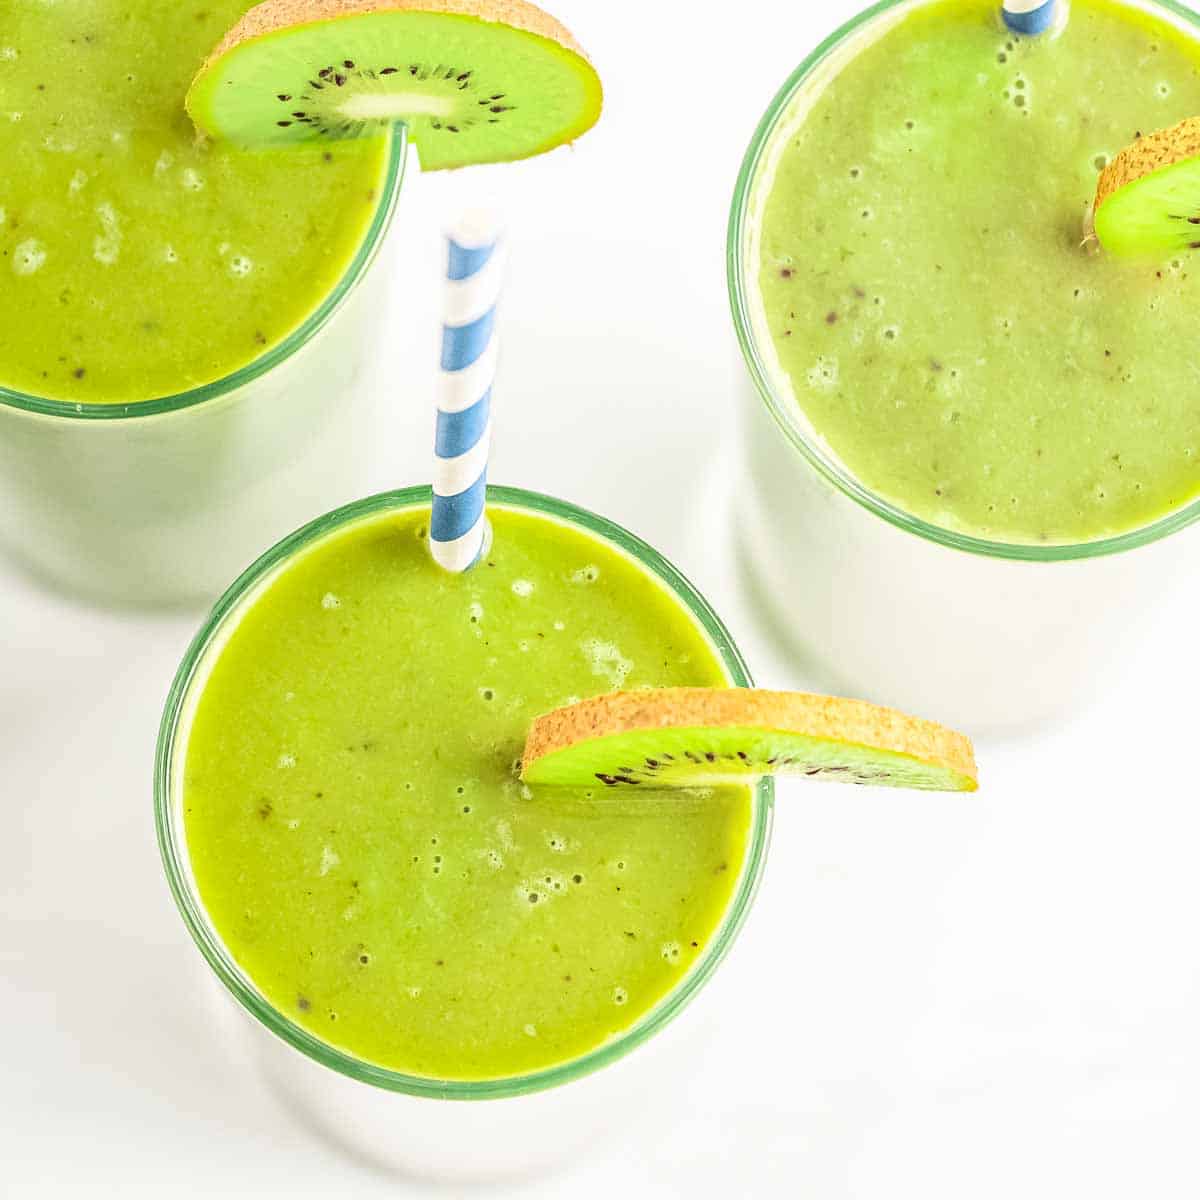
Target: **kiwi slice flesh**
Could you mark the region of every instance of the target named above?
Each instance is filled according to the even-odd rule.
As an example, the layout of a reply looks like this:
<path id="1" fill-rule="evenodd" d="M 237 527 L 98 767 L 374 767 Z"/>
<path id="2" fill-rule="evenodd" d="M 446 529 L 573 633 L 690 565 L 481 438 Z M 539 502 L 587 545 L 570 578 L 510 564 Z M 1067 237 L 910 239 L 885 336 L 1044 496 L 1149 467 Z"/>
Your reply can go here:
<path id="1" fill-rule="evenodd" d="M 1192 117 L 1172 127 L 1143 136 L 1117 154 L 1100 175 L 1094 207 L 1094 230 L 1102 248 L 1118 256 L 1200 249 L 1200 118 Z"/>
<path id="2" fill-rule="evenodd" d="M 932 722 L 859 701 L 800 693 L 745 689 L 666 688 L 612 693 L 556 710 L 534 720 L 521 762 L 524 782 L 543 785 L 670 788 L 745 783 L 768 774 L 793 774 L 833 781 L 941 791 L 974 791 L 978 785 L 972 744 L 965 736 Z"/>
<path id="3" fill-rule="evenodd" d="M 598 75 L 566 28 L 526 0 L 267 0 L 249 11 L 217 46 L 191 84 L 186 103 L 194 123 L 205 135 L 251 146 L 367 136 L 403 121 L 426 170 L 525 158 L 577 138 L 595 123 L 602 107 L 602 90 Z"/>

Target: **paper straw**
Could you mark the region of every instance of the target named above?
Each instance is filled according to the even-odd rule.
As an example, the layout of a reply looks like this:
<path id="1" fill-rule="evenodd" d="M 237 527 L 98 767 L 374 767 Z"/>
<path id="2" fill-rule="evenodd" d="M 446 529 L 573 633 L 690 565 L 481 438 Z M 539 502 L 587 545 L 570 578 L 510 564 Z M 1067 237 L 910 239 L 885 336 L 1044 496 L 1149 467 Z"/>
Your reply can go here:
<path id="1" fill-rule="evenodd" d="M 1041 34 L 1051 28 L 1055 22 L 1060 0 L 1003 0 L 1002 15 L 1005 23 L 1009 29 L 1018 34 L 1029 35 Z"/>
<path id="2" fill-rule="evenodd" d="M 491 401 L 497 354 L 495 318 L 503 268 L 503 248 L 495 221 L 475 215 L 458 223 L 447 235 L 448 256 L 436 431 L 430 545 L 435 560 L 447 570 L 460 573 L 471 568 L 485 551 L 489 534 L 485 510 L 487 467 L 491 436 Z"/>

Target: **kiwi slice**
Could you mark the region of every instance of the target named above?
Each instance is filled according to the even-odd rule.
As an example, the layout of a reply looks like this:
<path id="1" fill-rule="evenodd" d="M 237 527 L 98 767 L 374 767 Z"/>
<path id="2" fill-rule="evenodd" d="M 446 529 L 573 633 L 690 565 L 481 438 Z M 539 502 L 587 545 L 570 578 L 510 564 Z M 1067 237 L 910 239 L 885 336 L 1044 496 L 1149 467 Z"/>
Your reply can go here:
<path id="1" fill-rule="evenodd" d="M 1176 125 L 1138 138 L 1114 157 L 1099 176 L 1094 208 L 1094 225 L 1097 238 L 1104 250 L 1120 255 L 1200 249 L 1200 117 L 1187 118 Z"/>
<path id="2" fill-rule="evenodd" d="M 859 701 L 799 693 L 746 689 L 667 688 L 612 693 L 556 710 L 536 719 L 529 733 L 522 761 L 522 778 L 529 784 L 584 786 L 674 788 L 748 782 L 767 774 L 796 774 L 834 781 L 942 791 L 974 791 L 978 781 L 970 739 L 940 725 Z"/>
<path id="3" fill-rule="evenodd" d="M 476 163 L 515 160 L 549 150 L 586 132 L 598 120 L 603 96 L 599 77 L 567 29 L 526 0 L 268 0 L 249 10 L 214 50 L 190 86 L 186 104 L 195 125 L 207 135 L 250 146 L 365 136 L 396 122 L 405 122 L 425 169 L 451 168 Z"/>

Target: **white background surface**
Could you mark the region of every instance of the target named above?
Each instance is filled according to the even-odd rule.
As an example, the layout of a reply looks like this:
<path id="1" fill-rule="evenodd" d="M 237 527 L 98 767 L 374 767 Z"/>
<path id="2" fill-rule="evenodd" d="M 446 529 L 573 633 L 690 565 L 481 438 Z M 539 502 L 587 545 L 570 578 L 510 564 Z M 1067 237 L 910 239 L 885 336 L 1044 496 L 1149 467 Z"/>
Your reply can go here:
<path id="1" fill-rule="evenodd" d="M 1131 671 L 1072 724 L 1019 743 L 979 745 L 984 789 L 971 799 L 782 785 L 766 883 L 738 947 L 699 1001 L 721 1026 L 692 1094 L 662 1094 L 655 1117 L 564 1176 L 498 1192 L 511 1197 L 764 1196 L 955 1198 L 1185 1196 L 1200 1190 L 1194 1146 L 1200 1078 L 1196 787 L 1187 767 L 1194 749 L 1197 644 L 1194 597 L 1172 596 Z M 556 9 L 594 54 L 609 87 L 605 120 L 578 148 L 540 163 L 453 180 L 421 180 L 403 199 L 396 239 L 397 428 L 390 471 L 363 487 L 423 481 L 429 437 L 440 207 L 483 186 L 511 192 L 514 244 L 493 479 L 561 494 L 627 524 L 674 558 L 728 620 L 763 684 L 804 684 L 759 630 L 733 573 L 726 499 L 734 480 L 735 364 L 723 282 L 724 221 L 739 159 L 757 118 L 792 66 L 854 7 L 741 0 L 736 6 L 560 0 Z M 198 616 L 136 618 L 75 608 L 0 567 L 0 797 L 8 823 L 0 854 L 0 1196 L 116 1196 L 400 1197 L 451 1194 L 362 1167 L 299 1128 L 222 1041 L 201 1002 L 202 965 L 170 903 L 154 847 L 150 800 L 151 760 L 160 705 Z"/>

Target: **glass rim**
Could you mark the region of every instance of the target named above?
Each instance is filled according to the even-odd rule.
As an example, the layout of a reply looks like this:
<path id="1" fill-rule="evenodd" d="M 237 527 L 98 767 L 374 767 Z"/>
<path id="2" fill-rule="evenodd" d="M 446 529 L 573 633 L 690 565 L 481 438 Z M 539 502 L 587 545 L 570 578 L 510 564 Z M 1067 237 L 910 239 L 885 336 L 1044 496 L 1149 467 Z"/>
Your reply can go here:
<path id="1" fill-rule="evenodd" d="M 237 620 L 244 603 L 281 568 L 331 533 L 372 518 L 430 504 L 431 488 L 427 485 L 386 492 L 351 503 L 314 520 L 276 544 L 247 569 L 220 598 L 191 643 L 173 680 L 160 724 L 154 767 L 154 802 L 157 839 L 170 890 L 188 931 L 211 969 L 241 1007 L 269 1031 L 317 1063 L 363 1083 L 417 1097 L 466 1100 L 506 1098 L 534 1093 L 575 1080 L 616 1061 L 663 1029 L 705 985 L 730 948 L 746 918 L 762 878 L 772 826 L 774 787 L 771 777 L 762 778 L 753 789 L 751 830 L 737 886 L 714 937 L 700 958 L 677 985 L 622 1034 L 569 1061 L 516 1076 L 487 1080 L 443 1080 L 404 1074 L 365 1061 L 326 1042 L 278 1010 L 262 995 L 234 960 L 207 917 L 188 870 L 186 844 L 172 784 L 177 744 L 187 731 L 183 723 L 187 703 L 210 650 L 230 619 Z M 488 506 L 531 512 L 552 518 L 602 539 L 631 558 L 683 605 L 713 648 L 734 687 L 752 687 L 750 671 L 721 619 L 685 576 L 650 545 L 613 522 L 570 503 L 525 489 L 488 485 Z"/>
<path id="2" fill-rule="evenodd" d="M 388 138 L 388 158 L 376 210 L 360 244 L 339 280 L 309 315 L 279 343 L 237 369 L 208 383 L 173 394 L 125 403 L 85 403 L 52 399 L 0 386 L 0 407 L 6 406 L 29 413 L 72 420 L 119 421 L 177 412 L 229 395 L 282 364 L 311 341 L 337 311 L 364 275 L 379 251 L 394 214 L 405 173 L 408 141 L 406 126 L 397 122 L 390 133 L 381 135 Z"/>
<path id="3" fill-rule="evenodd" d="M 752 196 L 760 167 L 777 128 L 799 92 L 828 58 L 875 20 L 904 7 L 915 8 L 935 0 L 879 0 L 834 30 L 799 64 L 776 93 L 757 126 L 742 161 L 735 187 L 727 230 L 726 263 L 728 293 L 738 344 L 760 399 L 783 434 L 822 478 L 869 512 L 900 529 L 934 543 L 986 557 L 1033 562 L 1053 562 L 1094 558 L 1143 547 L 1185 528 L 1200 518 L 1200 497 L 1143 526 L 1091 540 L 1059 543 L 1029 543 L 974 536 L 920 518 L 869 488 L 801 426 L 801 408 L 796 397 L 779 395 L 759 347 L 750 308 L 750 294 L 757 286 L 750 274 L 753 264 L 748 262 L 748 232 L 752 211 Z M 1132 6 L 1168 14 L 1185 26 L 1200 30 L 1200 15 L 1176 0 L 1125 0 Z"/>

